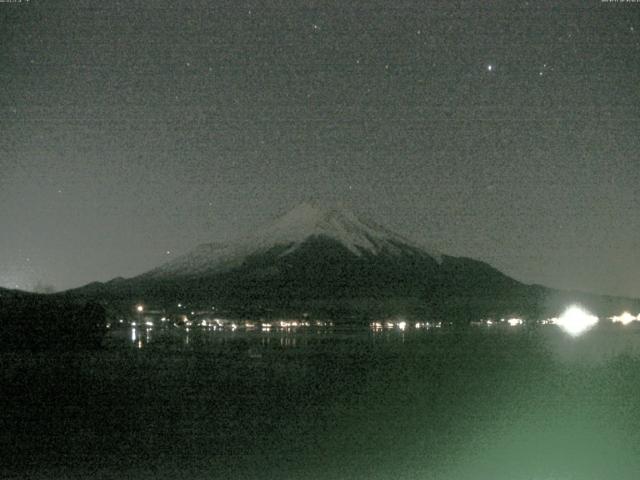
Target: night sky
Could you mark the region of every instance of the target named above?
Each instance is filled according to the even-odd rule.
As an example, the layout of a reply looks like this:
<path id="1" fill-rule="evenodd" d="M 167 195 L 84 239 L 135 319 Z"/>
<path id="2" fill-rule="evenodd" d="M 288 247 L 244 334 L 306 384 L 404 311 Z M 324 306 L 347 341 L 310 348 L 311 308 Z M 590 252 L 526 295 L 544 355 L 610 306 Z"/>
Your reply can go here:
<path id="1" fill-rule="evenodd" d="M 27 289 L 54 286 L 57 290 L 145 271 L 204 242 L 225 241 L 248 232 L 307 199 L 340 203 L 416 240 L 435 244 L 445 253 L 483 259 L 519 280 L 573 289 L 640 297 L 640 3 L 560 0 L 548 1 L 266 1 L 28 1 L 5 3 L 0 8 L 0 286 Z"/>

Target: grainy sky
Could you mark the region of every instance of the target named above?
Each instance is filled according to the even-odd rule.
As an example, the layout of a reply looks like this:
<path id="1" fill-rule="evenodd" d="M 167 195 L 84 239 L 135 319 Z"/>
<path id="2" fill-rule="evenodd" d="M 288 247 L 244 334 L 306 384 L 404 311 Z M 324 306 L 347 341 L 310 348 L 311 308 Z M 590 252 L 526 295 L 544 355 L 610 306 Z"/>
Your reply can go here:
<path id="1" fill-rule="evenodd" d="M 309 198 L 343 204 L 405 235 L 437 245 L 445 253 L 483 259 L 520 280 L 573 289 L 640 296 L 640 3 L 584 1 L 296 1 L 108 1 L 26 0 L 0 4 L 0 285 L 28 289 L 49 284 L 60 290 L 93 281 L 138 274 L 204 242 L 230 240 Z"/>

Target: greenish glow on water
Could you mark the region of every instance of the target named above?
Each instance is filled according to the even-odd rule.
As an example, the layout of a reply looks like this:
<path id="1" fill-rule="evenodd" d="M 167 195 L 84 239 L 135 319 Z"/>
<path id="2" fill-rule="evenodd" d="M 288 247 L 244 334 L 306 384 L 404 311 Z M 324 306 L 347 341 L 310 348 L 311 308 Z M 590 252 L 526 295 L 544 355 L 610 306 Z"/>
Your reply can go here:
<path id="1" fill-rule="evenodd" d="M 0 477 L 25 474 L 26 464 L 31 478 L 77 478 L 85 475 L 103 478 L 352 479 L 536 480 L 541 479 L 636 479 L 640 468 L 640 414 L 636 407 L 640 392 L 640 336 L 634 328 L 596 328 L 574 339 L 554 325 L 534 330 L 505 326 L 460 331 L 410 328 L 375 331 L 254 332 L 210 333 L 191 329 L 188 344 L 164 338 L 157 328 L 148 339 L 142 327 L 133 339 L 129 327 L 104 352 L 51 356 L 23 354 L 3 357 L 2 392 L 0 420 L 5 428 L 0 439 L 9 462 L 0 467 Z"/>

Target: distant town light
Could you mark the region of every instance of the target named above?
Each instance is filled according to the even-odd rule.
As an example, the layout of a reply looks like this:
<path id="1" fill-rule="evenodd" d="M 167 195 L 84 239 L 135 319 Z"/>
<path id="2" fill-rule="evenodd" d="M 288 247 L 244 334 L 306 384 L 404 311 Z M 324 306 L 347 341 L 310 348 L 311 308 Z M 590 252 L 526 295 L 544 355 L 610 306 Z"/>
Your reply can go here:
<path id="1" fill-rule="evenodd" d="M 144 306 L 142 305 L 137 305 L 136 307 L 136 311 L 140 313 L 142 313 L 144 310 Z"/>
<path id="2" fill-rule="evenodd" d="M 401 321 L 397 323 L 398 328 L 401 330 L 405 330 L 407 325 L 405 321 Z"/>
<path id="3" fill-rule="evenodd" d="M 519 318 L 511 318 L 507 320 L 507 323 L 511 326 L 518 326 L 523 324 L 523 320 Z"/>
<path id="4" fill-rule="evenodd" d="M 616 316 L 611 317 L 612 322 L 616 323 L 620 323 L 623 325 L 627 325 L 632 322 L 637 320 L 638 318 L 625 311 L 622 315 Z"/>
<path id="5" fill-rule="evenodd" d="M 598 323 L 598 317 L 594 316 L 577 306 L 571 306 L 566 310 L 562 316 L 553 322 L 558 325 L 570 335 L 575 337 L 584 333 L 590 329 Z"/>

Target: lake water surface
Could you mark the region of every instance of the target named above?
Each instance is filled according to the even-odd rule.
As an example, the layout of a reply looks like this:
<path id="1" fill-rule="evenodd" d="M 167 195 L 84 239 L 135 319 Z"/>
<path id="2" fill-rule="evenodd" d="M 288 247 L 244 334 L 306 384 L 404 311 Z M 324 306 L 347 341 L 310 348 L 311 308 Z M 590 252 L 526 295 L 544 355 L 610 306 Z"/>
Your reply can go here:
<path id="1" fill-rule="evenodd" d="M 322 328 L 230 330 L 122 328 L 112 333 L 105 351 L 91 353 L 2 355 L 0 420 L 2 456 L 0 478 L 33 478 L 356 479 L 638 479 L 640 472 L 640 331 L 631 326 L 596 328 L 574 339 L 554 326 L 527 328 L 416 329 Z"/>

